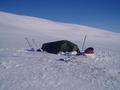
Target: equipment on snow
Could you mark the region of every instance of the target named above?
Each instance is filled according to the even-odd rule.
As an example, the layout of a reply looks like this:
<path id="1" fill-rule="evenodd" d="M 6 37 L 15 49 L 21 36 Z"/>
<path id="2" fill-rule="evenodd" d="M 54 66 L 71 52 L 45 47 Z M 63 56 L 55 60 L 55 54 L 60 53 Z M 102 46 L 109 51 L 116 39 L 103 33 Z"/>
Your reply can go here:
<path id="1" fill-rule="evenodd" d="M 77 45 L 67 40 L 61 40 L 59 41 L 51 42 L 45 43 L 43 44 L 41 49 L 44 51 L 49 52 L 47 53 L 58 54 L 60 52 L 65 52 L 63 53 L 67 52 L 71 52 L 76 51 L 78 54 L 80 51 Z"/>
<path id="2" fill-rule="evenodd" d="M 41 52 L 41 50 L 42 49 L 38 48 L 38 46 L 34 39 L 32 39 L 32 43 L 35 45 L 36 49 L 34 48 L 27 37 L 25 37 L 25 41 L 26 40 L 28 45 L 30 49 L 27 49 L 27 51 L 34 51 Z"/>
<path id="3" fill-rule="evenodd" d="M 30 49 L 26 49 L 29 51 L 35 51 L 35 50 L 32 46 L 27 37 L 25 37 L 25 41 L 26 40 L 28 45 Z"/>
<path id="4" fill-rule="evenodd" d="M 94 48 L 93 47 L 89 47 L 86 49 L 85 50 L 83 54 L 85 56 L 94 58 L 95 56 L 94 52 Z"/>
<path id="5" fill-rule="evenodd" d="M 74 56 L 78 56 L 81 55 L 89 57 L 95 57 L 94 50 L 94 48 L 92 47 L 88 47 L 88 48 L 84 50 L 85 43 L 86 41 L 87 35 L 85 35 L 83 42 L 82 48 L 80 53 L 80 51 L 77 45 L 72 42 L 67 40 L 63 40 L 51 42 L 45 43 L 44 43 L 41 48 L 42 49 L 38 48 L 38 44 L 36 43 L 34 39 L 32 39 L 32 43 L 32 44 L 30 42 L 28 38 L 26 36 L 25 40 L 26 40 L 28 45 L 30 49 L 27 49 L 27 51 L 37 51 L 38 52 L 45 51 L 49 53 L 67 56 L 65 59 L 61 59 L 60 61 L 65 61 L 63 60 L 68 61 L 69 61 L 70 58 Z M 34 49 L 32 45 L 33 43 L 34 47 L 35 47 Z"/>
<path id="6" fill-rule="evenodd" d="M 34 41 L 36 40 L 32 39 L 33 44 L 35 45 L 36 49 L 37 52 L 41 52 L 41 50 L 38 46 L 38 44 Z"/>

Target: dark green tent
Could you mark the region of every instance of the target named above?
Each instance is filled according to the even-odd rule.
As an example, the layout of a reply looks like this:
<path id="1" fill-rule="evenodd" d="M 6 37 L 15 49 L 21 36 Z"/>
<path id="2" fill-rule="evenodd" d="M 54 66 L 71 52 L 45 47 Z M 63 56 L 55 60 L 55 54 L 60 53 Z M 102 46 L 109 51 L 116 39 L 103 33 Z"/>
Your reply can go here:
<path id="1" fill-rule="evenodd" d="M 75 51 L 80 52 L 78 46 L 75 44 L 67 40 L 63 40 L 59 41 L 51 42 L 45 43 L 43 44 L 41 49 L 44 51 L 48 52 L 49 53 L 58 54 L 60 52 L 70 52 Z"/>

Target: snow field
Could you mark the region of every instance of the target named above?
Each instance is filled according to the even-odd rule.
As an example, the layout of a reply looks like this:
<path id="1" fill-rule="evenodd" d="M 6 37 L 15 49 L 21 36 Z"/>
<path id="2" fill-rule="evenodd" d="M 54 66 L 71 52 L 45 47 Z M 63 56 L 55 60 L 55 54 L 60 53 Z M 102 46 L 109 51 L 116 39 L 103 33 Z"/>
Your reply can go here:
<path id="1" fill-rule="evenodd" d="M 0 90 L 120 90 L 120 47 L 119 49 L 120 44 L 119 40 L 120 36 L 120 34 L 99 29 L 89 27 L 81 25 L 70 24 L 51 21 L 32 17 L 9 14 L 4 12 L 0 12 Z M 42 44 L 47 42 L 61 40 L 69 40 L 75 43 L 81 48 L 83 40 L 83 39 L 86 34 L 87 34 L 87 38 L 86 42 L 85 47 L 86 48 L 90 46 L 94 47 L 96 56 L 95 58 L 88 58 L 84 56 L 79 56 L 75 57 L 73 56 L 69 62 L 60 61 L 58 60 L 62 58 L 66 58 L 65 56 L 61 55 L 57 55 L 51 54 L 44 52 L 29 52 L 25 50 L 29 48 L 25 40 L 25 37 L 28 37 L 31 41 L 33 38 L 37 42 L 38 46 L 37 48 L 41 48 Z"/>
<path id="2" fill-rule="evenodd" d="M 98 52 L 95 59 L 92 59 L 81 56 L 76 57 L 70 62 L 66 63 L 66 62 L 56 60 L 63 57 L 59 55 L 54 55 L 43 52 L 42 53 L 38 52 L 29 52 L 22 50 L 13 50 L 12 54 L 11 51 L 7 50 L 7 54 L 5 51 L 5 58 L 4 55 L 4 51 L 3 49 L 1 53 L 0 51 L 1 60 L 0 58 L 0 81 L 2 81 L 0 85 L 0 90 L 23 90 L 27 89 L 31 90 L 35 89 L 36 90 L 42 89 L 43 90 L 68 90 L 66 89 L 74 90 L 72 89 L 79 90 L 95 90 L 96 88 L 99 90 L 119 90 L 120 88 L 119 86 L 120 82 L 120 72 L 119 67 L 120 69 L 120 63 L 118 63 L 120 57 L 118 53 L 118 52 L 111 53 L 108 49 L 108 51 L 104 50 L 98 51 Z M 100 54 L 104 52 L 104 55 Z M 117 56 L 112 56 L 113 54 Z"/>

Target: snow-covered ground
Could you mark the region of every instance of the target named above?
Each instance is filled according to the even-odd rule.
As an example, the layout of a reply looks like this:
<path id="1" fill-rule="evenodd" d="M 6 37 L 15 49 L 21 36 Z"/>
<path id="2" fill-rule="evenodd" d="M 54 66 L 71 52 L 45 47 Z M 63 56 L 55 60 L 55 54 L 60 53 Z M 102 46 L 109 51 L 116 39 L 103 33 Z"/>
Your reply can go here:
<path id="1" fill-rule="evenodd" d="M 80 25 L 70 24 L 51 21 L 32 17 L 24 16 L 17 15 L 0 12 L 0 90 L 120 90 L 120 47 L 119 49 L 120 43 L 120 33 L 116 33 L 98 29 Z M 42 44 L 49 41 L 53 41 L 66 39 L 71 41 L 75 43 L 81 48 L 83 40 L 83 39 L 86 34 L 87 34 L 87 44 L 86 42 L 85 48 L 91 46 L 95 48 L 96 57 L 92 59 L 93 58 L 89 58 L 81 56 L 73 57 L 71 61 L 66 63 L 67 62 L 60 61 L 57 59 L 64 58 L 62 55 L 57 55 L 51 54 L 44 52 L 29 52 L 24 50 L 28 48 L 28 46 L 25 40 L 25 37 L 28 37 L 30 39 L 35 39 L 37 43 L 37 48 L 40 48 Z"/>

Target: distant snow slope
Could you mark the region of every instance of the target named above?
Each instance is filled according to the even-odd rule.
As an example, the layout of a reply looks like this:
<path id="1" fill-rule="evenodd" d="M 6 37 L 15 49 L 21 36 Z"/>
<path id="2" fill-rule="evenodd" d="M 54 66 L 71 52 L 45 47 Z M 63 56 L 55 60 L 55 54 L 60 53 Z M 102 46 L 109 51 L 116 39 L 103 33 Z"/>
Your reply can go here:
<path id="1" fill-rule="evenodd" d="M 98 46 L 98 44 L 101 48 L 101 46 L 109 48 L 113 47 L 118 49 L 120 50 L 120 48 L 118 48 L 116 47 L 120 46 L 119 37 L 120 39 L 120 33 L 115 33 L 102 30 L 85 26 L 72 24 L 62 23 L 51 21 L 43 19 L 36 18 L 32 17 L 24 16 L 17 15 L 5 13 L 4 12 L 0 12 L 0 42 L 3 44 L 0 44 L 0 46 L 1 48 L 6 47 L 4 48 L 12 47 L 16 48 L 17 47 L 25 47 L 25 43 L 24 38 L 27 37 L 34 38 L 41 44 L 44 42 L 50 41 L 57 40 L 65 39 L 74 41 L 74 42 L 79 44 L 81 48 L 82 41 L 84 37 L 86 34 L 88 35 L 87 40 L 88 44 L 87 45 L 93 46 Z M 8 42 L 9 44 L 9 45 L 7 44 Z"/>
<path id="2" fill-rule="evenodd" d="M 98 29 L 85 26 L 81 25 L 72 24 L 56 22 L 48 20 L 33 17 L 23 16 L 1 12 L 0 13 L 0 90 L 120 90 L 120 47 L 119 49 L 120 43 L 120 33 L 116 33 Z M 81 56 L 75 57 L 72 61 L 67 63 L 60 61 L 58 61 L 59 58 L 63 58 L 63 56 L 59 55 L 54 55 L 43 52 L 44 53 L 34 52 L 28 52 L 23 49 L 28 48 L 29 48 L 25 40 L 25 37 L 28 37 L 31 41 L 31 39 L 35 39 L 37 43 L 39 48 L 40 48 L 42 44 L 49 41 L 53 41 L 66 39 L 71 41 L 75 43 L 81 48 L 83 40 L 83 39 L 85 35 L 87 35 L 87 39 L 86 43 L 85 48 L 91 46 L 95 48 L 96 56 L 94 59 L 88 58 Z"/>

